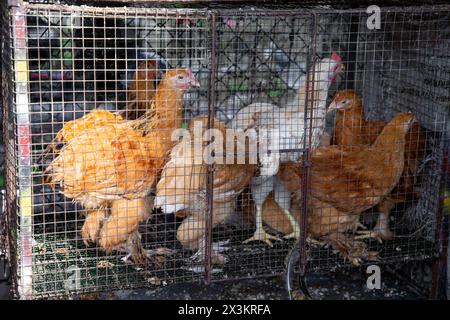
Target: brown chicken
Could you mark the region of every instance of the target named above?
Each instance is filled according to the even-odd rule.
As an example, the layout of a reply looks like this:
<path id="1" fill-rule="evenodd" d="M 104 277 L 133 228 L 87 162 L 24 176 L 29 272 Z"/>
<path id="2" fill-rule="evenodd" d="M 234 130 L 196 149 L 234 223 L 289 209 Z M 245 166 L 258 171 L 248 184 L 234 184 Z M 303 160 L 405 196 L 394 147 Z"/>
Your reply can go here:
<path id="1" fill-rule="evenodd" d="M 377 223 L 373 230 L 369 231 L 362 231 L 362 237 L 373 237 L 379 240 L 389 240 L 393 238 L 393 233 L 389 227 L 389 218 L 391 210 L 398 204 L 417 197 L 414 187 L 416 183 L 417 173 L 420 161 L 424 157 L 426 145 L 426 138 L 424 132 L 416 121 L 411 128 L 406 137 L 405 153 L 404 158 L 405 163 L 403 173 L 398 184 L 388 197 L 378 204 L 379 216 Z M 329 107 L 329 111 L 336 109 L 336 122 L 332 140 L 332 144 L 350 147 L 358 147 L 364 145 L 371 145 L 376 139 L 386 124 L 384 121 L 371 121 L 365 120 L 360 96 L 353 90 L 342 90 L 337 93 Z"/>
<path id="2" fill-rule="evenodd" d="M 89 240 L 99 244 L 105 251 L 109 252 L 114 249 L 125 249 L 134 263 L 144 262 L 146 257 L 141 245 L 138 224 L 149 218 L 153 200 L 148 198 L 149 191 L 155 185 L 158 173 L 164 165 L 168 151 L 172 148 L 171 135 L 173 130 L 181 126 L 184 91 L 191 87 L 200 85 L 189 69 L 174 69 L 167 72 L 160 83 L 150 109 L 142 119 L 131 121 L 124 120 L 121 116 L 102 110 L 95 110 L 80 119 L 68 122 L 54 139 L 65 143 L 57 156 L 45 171 L 51 186 L 60 185 L 63 194 L 84 206 L 88 210 L 86 219 L 82 229 L 82 235 L 85 242 Z"/>
<path id="3" fill-rule="evenodd" d="M 126 119 L 137 119 L 144 115 L 147 111 L 151 110 L 153 99 L 156 93 L 155 84 L 158 74 L 157 62 L 154 60 L 148 60 L 140 63 L 135 73 L 128 92 L 128 101 L 126 111 Z"/>
<path id="4" fill-rule="evenodd" d="M 335 94 L 331 103 L 328 108 L 328 111 L 337 110 L 336 115 L 335 126 L 331 142 L 334 145 L 340 145 L 352 147 L 372 144 L 381 132 L 386 124 L 384 121 L 371 121 L 365 120 L 363 113 L 361 98 L 354 90 L 341 90 Z"/>
<path id="5" fill-rule="evenodd" d="M 372 145 L 356 147 L 337 146 L 321 147 L 315 150 L 311 155 L 310 188 L 308 199 L 308 233 L 312 238 L 325 240 L 356 265 L 363 258 L 373 258 L 373 253 L 366 250 L 364 243 L 350 240 L 343 233 L 347 231 L 354 231 L 360 226 L 359 217 L 361 213 L 383 201 L 392 191 L 398 183 L 403 172 L 406 137 L 415 120 L 411 113 L 400 113 L 391 120 L 385 127 Z M 282 166 L 277 178 L 291 191 L 295 193 L 292 199 L 294 207 L 300 210 L 300 193 L 303 170 L 302 163 L 290 163 Z"/>
<path id="6" fill-rule="evenodd" d="M 203 261 L 205 254 L 206 240 L 205 236 L 206 216 L 208 212 L 206 197 L 208 166 L 202 159 L 203 149 L 212 146 L 214 142 L 220 143 L 220 139 L 215 136 L 214 141 L 198 142 L 193 139 L 185 138 L 172 149 L 170 159 L 166 164 L 157 185 L 157 193 L 155 201 L 156 207 L 161 207 L 164 213 L 178 213 L 182 211 L 185 218 L 177 230 L 177 238 L 186 249 L 197 250 L 193 257 L 198 261 Z M 226 151 L 221 155 L 215 147 L 216 161 L 213 165 L 213 196 L 212 227 L 224 223 L 235 211 L 237 197 L 250 182 L 254 172 L 254 166 L 246 158 L 244 164 L 238 164 L 234 161 L 230 162 L 226 161 L 227 153 L 233 153 L 233 159 L 236 155 L 235 150 L 226 150 L 226 129 L 224 124 L 218 120 L 214 120 L 214 128 L 220 132 L 223 138 L 221 149 Z M 207 128 L 207 117 L 200 116 L 190 120 L 189 132 L 193 132 L 195 124 L 200 125 L 203 131 Z M 220 247 L 213 246 L 212 257 L 212 264 L 225 264 L 225 257 L 219 253 Z M 197 150 L 201 151 L 199 161 L 194 159 Z M 237 150 L 241 150 L 240 141 L 236 139 Z M 223 163 L 218 163 L 217 159 L 221 159 Z"/>

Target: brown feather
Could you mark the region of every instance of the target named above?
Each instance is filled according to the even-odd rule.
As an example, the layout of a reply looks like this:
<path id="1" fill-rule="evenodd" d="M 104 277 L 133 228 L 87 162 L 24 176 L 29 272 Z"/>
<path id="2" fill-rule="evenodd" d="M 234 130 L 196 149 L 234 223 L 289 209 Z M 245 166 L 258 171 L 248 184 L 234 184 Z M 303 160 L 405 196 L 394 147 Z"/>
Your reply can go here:
<path id="1" fill-rule="evenodd" d="M 154 83 L 158 75 L 157 64 L 155 60 L 148 60 L 140 63 L 132 79 L 128 94 L 128 102 L 126 110 L 127 114 L 126 118 L 131 120 L 138 119 L 151 109 L 151 104 L 155 94 L 155 87 Z"/>

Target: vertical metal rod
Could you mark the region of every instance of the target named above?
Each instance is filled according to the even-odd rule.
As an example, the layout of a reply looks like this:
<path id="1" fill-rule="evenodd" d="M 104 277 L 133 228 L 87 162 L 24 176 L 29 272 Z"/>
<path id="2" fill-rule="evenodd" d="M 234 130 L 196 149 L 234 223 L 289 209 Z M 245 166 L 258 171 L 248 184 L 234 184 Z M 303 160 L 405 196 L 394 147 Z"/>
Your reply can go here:
<path id="1" fill-rule="evenodd" d="M 6 243 L 7 257 L 11 267 L 10 274 L 15 276 L 11 277 L 13 297 L 18 297 L 18 279 L 16 275 L 18 274 L 17 239 L 17 207 L 16 200 L 17 196 L 16 179 L 16 153 L 15 149 L 16 145 L 13 108 L 12 70 L 11 39 L 12 31 L 10 28 L 11 12 L 10 8 L 13 4 L 4 2 L 1 5 L 2 23 L 4 23 L 3 37 L 1 45 L 2 49 L 2 79 L 3 119 L 3 141 L 5 148 L 5 166 L 6 190 L 6 210 L 4 215 Z"/>
<path id="2" fill-rule="evenodd" d="M 205 229 L 205 280 L 208 285 L 211 281 L 211 261 L 212 239 L 212 218 L 214 208 L 213 201 L 213 182 L 214 176 L 213 165 L 209 164 L 208 166 L 207 189 L 207 200 L 208 210 L 206 218 Z M 216 26 L 216 13 L 212 11 L 209 11 L 211 27 L 211 64 L 208 95 L 208 128 L 213 128 L 214 126 L 215 85 L 216 69 L 216 43 L 217 39 Z"/>
<path id="3" fill-rule="evenodd" d="M 435 244 L 435 249 L 436 255 L 433 260 L 432 271 L 432 279 L 430 295 L 430 299 L 437 299 L 438 295 L 439 281 L 439 274 L 442 261 L 445 256 L 446 258 L 446 249 L 443 243 L 447 241 L 443 239 L 445 233 L 448 237 L 448 232 L 443 232 L 442 227 L 446 225 L 443 222 L 444 203 L 445 195 L 446 181 L 448 173 L 448 144 L 444 142 L 444 148 L 445 148 L 442 166 L 441 175 L 440 187 L 439 202 L 439 207 L 436 216 Z"/>
<path id="4" fill-rule="evenodd" d="M 358 14 L 351 13 L 350 22 L 350 33 L 348 39 L 348 43 L 349 43 L 348 47 L 349 49 L 348 58 L 346 62 L 347 76 L 347 82 L 350 88 L 356 89 L 356 75 L 357 53 L 357 45 L 359 30 L 359 18 Z"/>
<path id="5" fill-rule="evenodd" d="M 300 258 L 299 263 L 300 277 L 304 277 L 306 273 L 307 259 L 306 245 L 307 231 L 307 223 L 308 203 L 307 205 L 309 186 L 310 162 L 310 156 L 313 116 L 314 98 L 315 90 L 314 86 L 315 76 L 316 39 L 317 35 L 317 21 L 316 13 L 313 11 L 311 16 L 313 29 L 312 44 L 312 49 L 310 53 L 310 70 L 307 70 L 305 101 L 305 124 L 308 122 L 308 110 L 309 112 L 309 125 L 308 141 L 306 141 L 306 134 L 307 130 L 305 125 L 305 129 L 304 149 L 306 150 L 304 153 L 304 161 L 302 179 L 302 209 L 300 223 L 300 237 L 299 242 Z"/>
<path id="6" fill-rule="evenodd" d="M 11 9 L 13 25 L 14 51 L 13 50 L 14 64 L 15 98 L 17 124 L 18 164 L 18 181 L 19 193 L 18 193 L 20 225 L 19 247 L 20 271 L 19 294 L 22 299 L 28 299 L 32 297 L 32 207 L 31 146 L 30 123 L 28 92 L 28 85 L 27 42 L 26 11 L 24 3 L 17 3 L 19 4 Z"/>

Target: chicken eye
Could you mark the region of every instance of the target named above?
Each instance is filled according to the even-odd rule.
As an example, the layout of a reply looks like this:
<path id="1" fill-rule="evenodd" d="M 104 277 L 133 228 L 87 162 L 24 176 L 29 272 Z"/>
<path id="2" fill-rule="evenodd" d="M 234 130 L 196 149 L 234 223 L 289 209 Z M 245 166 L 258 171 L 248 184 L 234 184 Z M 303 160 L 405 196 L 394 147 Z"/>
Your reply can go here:
<path id="1" fill-rule="evenodd" d="M 183 75 L 179 75 L 178 78 L 180 80 L 184 79 L 184 76 Z"/>

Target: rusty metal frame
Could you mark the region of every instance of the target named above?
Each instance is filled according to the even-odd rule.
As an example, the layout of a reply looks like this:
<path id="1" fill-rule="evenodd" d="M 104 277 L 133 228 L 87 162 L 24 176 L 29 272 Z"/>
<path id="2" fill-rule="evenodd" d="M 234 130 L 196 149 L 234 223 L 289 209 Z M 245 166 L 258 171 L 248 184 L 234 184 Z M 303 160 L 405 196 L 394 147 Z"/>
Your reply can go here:
<path id="1" fill-rule="evenodd" d="M 305 138 L 303 147 L 304 151 L 303 168 L 301 186 L 302 186 L 301 193 L 302 203 L 301 207 L 300 232 L 300 236 L 298 248 L 300 250 L 299 255 L 299 279 L 302 284 L 307 271 L 308 255 L 306 242 L 308 229 L 307 225 L 308 217 L 308 203 L 310 184 L 309 180 L 310 170 L 310 160 L 311 152 L 310 150 L 312 142 L 313 119 L 315 91 L 315 64 L 317 33 L 317 17 L 314 11 L 311 16 L 311 29 L 312 33 L 310 54 L 308 55 L 309 65 L 306 69 L 313 71 L 307 73 L 306 82 L 305 104 L 304 119 L 305 124 L 307 124 L 304 129 L 304 137 L 309 137 L 308 140 Z"/>
<path id="2" fill-rule="evenodd" d="M 18 293 L 22 299 L 28 299 L 32 297 L 32 187 L 32 180 L 31 145 L 28 84 L 28 75 L 26 33 L 26 23 L 25 6 L 21 1 L 13 4 L 11 8 L 13 40 L 14 74 L 15 92 L 15 107 L 17 126 L 17 148 L 18 158 L 16 163 L 18 175 L 18 194 L 17 198 L 19 210 L 18 215 L 20 219 L 20 233 L 18 239 L 18 247 L 20 278 L 18 286 Z"/>
<path id="3" fill-rule="evenodd" d="M 435 254 L 432 265 L 432 277 L 430 295 L 430 299 L 437 299 L 439 293 L 440 267 L 444 264 L 449 263 L 447 254 L 448 238 L 448 231 L 442 230 L 447 226 L 444 222 L 444 205 L 446 184 L 446 180 L 449 173 L 448 170 L 449 159 L 448 144 L 448 137 L 444 137 L 444 156 L 442 165 L 442 169 L 440 177 L 440 184 L 439 206 L 436 215 L 436 224 L 437 222 L 435 233 Z M 447 261 L 443 260 L 447 257 Z M 446 277 L 450 277 L 448 273 Z"/>
<path id="4" fill-rule="evenodd" d="M 207 177 L 207 201 L 208 213 L 206 218 L 205 229 L 205 283 L 210 284 L 211 280 L 212 258 L 212 223 L 214 206 L 213 201 L 213 191 L 214 169 L 214 164 L 208 164 Z M 217 43 L 216 20 L 216 12 L 210 10 L 209 17 L 211 25 L 210 52 L 210 72 L 209 79 L 208 102 L 208 129 L 214 128 L 215 100 L 215 83 L 217 67 L 216 56 Z"/>
<path id="5" fill-rule="evenodd" d="M 2 218 L 2 223 L 5 223 L 4 236 L 6 236 L 5 243 L 1 243 L 0 245 L 5 245 L 5 250 L 11 270 L 11 275 L 18 275 L 17 242 L 17 208 L 16 201 L 17 191 L 15 177 L 16 177 L 15 154 L 15 148 L 14 117 L 12 113 L 12 94 L 13 90 L 12 85 L 13 83 L 11 51 L 11 46 L 12 37 L 10 28 L 5 28 L 1 31 L 3 34 L 1 46 L 2 52 L 1 62 L 2 80 L 1 94 L 3 111 L 3 142 L 5 146 L 5 168 L 4 168 L 6 180 L 5 200 L 5 211 Z M 2 22 L 10 26 L 9 3 L 4 1 L 0 4 L 2 17 L 1 18 Z M 18 288 L 18 280 L 16 276 L 11 276 L 11 291 L 14 296 L 18 296 L 17 290 Z"/>

